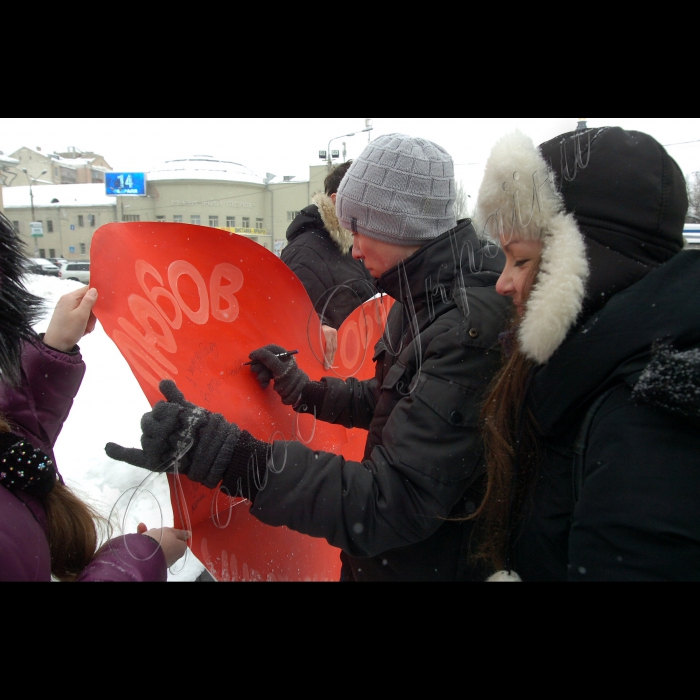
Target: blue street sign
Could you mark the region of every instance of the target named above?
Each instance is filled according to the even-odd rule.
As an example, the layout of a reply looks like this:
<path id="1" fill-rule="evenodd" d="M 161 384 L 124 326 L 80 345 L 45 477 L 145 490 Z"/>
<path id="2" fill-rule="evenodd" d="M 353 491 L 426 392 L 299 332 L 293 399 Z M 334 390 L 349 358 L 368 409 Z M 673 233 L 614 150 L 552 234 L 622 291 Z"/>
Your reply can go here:
<path id="1" fill-rule="evenodd" d="M 69 249 L 69 253 L 71 254 L 75 254 L 76 250 L 74 246 L 70 246 Z"/>
<path id="2" fill-rule="evenodd" d="M 70 228 L 71 231 L 75 231 L 76 229 L 75 225 L 71 225 Z"/>
<path id="3" fill-rule="evenodd" d="M 106 196 L 146 196 L 146 177 L 145 173 L 114 173 L 110 172 L 105 175 Z"/>

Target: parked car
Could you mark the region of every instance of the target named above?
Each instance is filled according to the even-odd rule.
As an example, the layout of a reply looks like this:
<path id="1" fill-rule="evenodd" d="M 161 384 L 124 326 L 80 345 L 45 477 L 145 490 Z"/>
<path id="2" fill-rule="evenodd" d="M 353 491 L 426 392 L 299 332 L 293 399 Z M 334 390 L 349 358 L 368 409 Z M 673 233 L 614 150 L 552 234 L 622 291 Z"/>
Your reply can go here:
<path id="1" fill-rule="evenodd" d="M 60 268 L 62 264 L 68 262 L 68 260 L 61 258 L 48 258 L 50 262 L 51 262 L 55 265 Z"/>
<path id="2" fill-rule="evenodd" d="M 59 267 L 58 267 L 46 259 L 40 258 L 30 258 L 28 271 L 33 274 L 58 277 L 60 273 Z"/>
<path id="3" fill-rule="evenodd" d="M 59 274 L 60 279 L 77 281 L 87 285 L 90 285 L 90 261 L 70 261 L 62 264 Z"/>
<path id="4" fill-rule="evenodd" d="M 693 249 L 700 249 L 700 224 L 686 224 L 684 231 L 684 235 L 686 242 L 686 247 Z"/>

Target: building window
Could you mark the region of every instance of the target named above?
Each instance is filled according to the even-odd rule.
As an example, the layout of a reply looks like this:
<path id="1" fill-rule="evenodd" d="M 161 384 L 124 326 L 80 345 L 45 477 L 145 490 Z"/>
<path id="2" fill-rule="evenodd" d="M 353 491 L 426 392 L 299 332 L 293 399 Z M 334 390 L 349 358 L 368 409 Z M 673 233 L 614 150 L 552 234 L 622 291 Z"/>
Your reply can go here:
<path id="1" fill-rule="evenodd" d="M 209 227 L 216 228 L 218 228 L 219 224 L 219 217 L 217 216 L 210 215 L 209 218 Z"/>
<path id="2" fill-rule="evenodd" d="M 156 216 L 156 221 L 164 222 L 166 221 L 166 217 L 164 216 Z"/>
<path id="3" fill-rule="evenodd" d="M 88 215 L 88 220 L 90 227 L 94 228 L 96 225 L 96 216 L 94 215 Z"/>
<path id="4" fill-rule="evenodd" d="M 263 230 L 264 226 L 264 220 L 260 218 L 256 219 L 256 229 L 261 230 Z"/>
<path id="5" fill-rule="evenodd" d="M 244 230 L 245 229 L 250 229 L 250 218 L 248 217 L 243 217 L 242 221 Z"/>
<path id="6" fill-rule="evenodd" d="M 183 223 L 183 215 L 174 215 L 173 218 L 173 222 L 179 223 Z"/>
<path id="7" fill-rule="evenodd" d="M 201 216 L 199 215 L 191 215 L 191 223 L 194 225 L 201 225 Z"/>
<path id="8" fill-rule="evenodd" d="M 61 184 L 76 184 L 77 180 L 77 174 L 75 169 L 69 169 L 61 166 L 60 173 Z"/>
<path id="9" fill-rule="evenodd" d="M 126 215 L 122 218 L 124 222 L 139 222 L 140 220 L 140 215 Z"/>
<path id="10" fill-rule="evenodd" d="M 84 216 L 82 215 L 78 215 L 78 226 L 80 227 L 84 227 Z"/>
<path id="11" fill-rule="evenodd" d="M 12 223 L 13 227 L 17 233 L 20 233 L 20 225 L 19 221 L 13 221 Z"/>
<path id="12" fill-rule="evenodd" d="M 236 226 L 236 217 L 234 216 L 227 216 L 226 221 L 226 228 L 235 228 Z"/>
<path id="13" fill-rule="evenodd" d="M 84 243 L 80 243 L 80 251 L 81 255 L 85 255 L 86 253 L 86 244 Z"/>
<path id="14" fill-rule="evenodd" d="M 49 249 L 49 258 L 56 258 L 56 256 L 55 249 Z"/>
<path id="15" fill-rule="evenodd" d="M 45 249 L 39 249 L 39 258 L 45 259 L 46 257 L 45 253 Z"/>
<path id="16" fill-rule="evenodd" d="M 53 233 L 54 231 L 53 220 L 47 220 L 47 232 L 49 233 Z"/>
<path id="17" fill-rule="evenodd" d="M 296 218 L 301 212 L 297 211 L 288 211 L 288 222 L 293 222 Z"/>

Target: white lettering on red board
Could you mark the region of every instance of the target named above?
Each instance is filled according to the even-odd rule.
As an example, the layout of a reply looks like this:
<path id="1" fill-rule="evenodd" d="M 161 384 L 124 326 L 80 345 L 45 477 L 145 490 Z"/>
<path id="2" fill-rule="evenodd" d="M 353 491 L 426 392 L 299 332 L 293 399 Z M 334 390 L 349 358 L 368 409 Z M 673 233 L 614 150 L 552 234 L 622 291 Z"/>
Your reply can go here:
<path id="1" fill-rule="evenodd" d="M 195 266 L 185 260 L 178 260 L 171 263 L 167 271 L 168 289 L 164 285 L 163 277 L 154 266 L 144 260 L 137 260 L 135 264 L 135 276 L 146 298 L 134 293 L 127 299 L 133 322 L 125 317 L 118 318 L 120 329 L 114 331 L 113 339 L 131 366 L 151 385 L 157 390 L 161 379 L 171 379 L 178 374 L 178 368 L 162 353 L 176 354 L 178 347 L 173 331 L 181 328 L 185 316 L 196 325 L 204 325 L 212 318 L 223 323 L 233 323 L 238 317 L 241 309 L 235 295 L 244 285 L 244 276 L 240 269 L 229 263 L 218 264 L 212 272 L 208 285 Z M 183 277 L 188 277 L 197 289 L 198 303 L 191 306 L 184 300 L 180 290 L 180 282 Z"/>

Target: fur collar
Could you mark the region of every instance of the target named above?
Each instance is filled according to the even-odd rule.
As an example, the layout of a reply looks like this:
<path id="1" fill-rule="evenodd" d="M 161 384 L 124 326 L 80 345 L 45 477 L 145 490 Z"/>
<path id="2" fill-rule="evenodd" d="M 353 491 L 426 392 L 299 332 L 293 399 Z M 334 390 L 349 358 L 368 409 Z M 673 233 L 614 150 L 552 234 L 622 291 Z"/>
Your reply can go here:
<path id="1" fill-rule="evenodd" d="M 337 216 L 335 205 L 330 197 L 323 193 L 317 193 L 312 199 L 312 203 L 317 206 L 326 229 L 329 233 L 331 238 L 343 254 L 347 254 L 352 247 L 353 243 L 353 239 L 352 234 L 341 226 Z"/>
<path id="2" fill-rule="evenodd" d="M 502 138 L 494 147 L 487 163 L 483 182 L 479 192 L 475 221 L 478 232 L 497 242 L 503 237 L 517 236 L 527 240 L 541 240 L 544 244 L 539 274 L 518 331 L 520 347 L 527 357 L 540 364 L 546 364 L 565 339 L 581 313 L 589 271 L 584 238 L 573 215 L 566 213 L 562 196 L 556 187 L 555 176 L 531 138 L 517 131 Z"/>
<path id="3" fill-rule="evenodd" d="M 641 376 L 633 392 L 633 399 L 640 404 L 649 404 L 668 412 L 682 415 L 689 418 L 700 419 L 700 349 L 696 348 L 685 352 L 676 352 L 669 346 L 656 347 L 653 359 Z"/>

